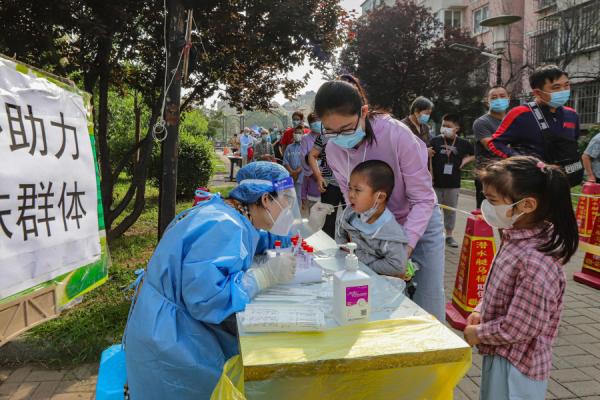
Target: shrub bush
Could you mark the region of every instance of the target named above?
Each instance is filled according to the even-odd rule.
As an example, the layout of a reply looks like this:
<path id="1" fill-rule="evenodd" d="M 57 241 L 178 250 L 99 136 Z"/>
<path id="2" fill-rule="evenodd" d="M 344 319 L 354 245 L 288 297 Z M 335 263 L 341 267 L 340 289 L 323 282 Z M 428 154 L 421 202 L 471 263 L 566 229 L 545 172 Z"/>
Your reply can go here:
<path id="1" fill-rule="evenodd" d="M 210 179 L 214 171 L 214 149 L 212 143 L 206 137 L 193 135 L 184 131 L 180 133 L 179 140 L 178 174 L 177 181 L 177 194 L 178 198 L 192 198 L 194 194 L 195 190 L 198 186 L 207 186 Z M 150 175 L 153 180 L 157 183 L 161 172 L 161 167 L 160 146 L 155 146 L 153 150 Z"/>
<path id="2" fill-rule="evenodd" d="M 582 154 L 584 152 L 592 138 L 597 134 L 600 133 L 600 125 L 595 125 L 597 126 L 592 126 L 587 132 L 587 134 L 583 135 L 579 138 L 579 149 Z"/>

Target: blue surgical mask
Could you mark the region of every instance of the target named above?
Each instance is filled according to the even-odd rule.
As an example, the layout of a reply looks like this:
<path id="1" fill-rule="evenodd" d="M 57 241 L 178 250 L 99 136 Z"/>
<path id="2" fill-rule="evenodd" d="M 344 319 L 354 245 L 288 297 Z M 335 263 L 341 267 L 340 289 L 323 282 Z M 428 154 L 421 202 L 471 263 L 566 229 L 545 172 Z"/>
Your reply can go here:
<path id="1" fill-rule="evenodd" d="M 310 124 L 311 131 L 315 133 L 321 133 L 322 128 L 322 124 L 321 121 L 317 121 Z"/>
<path id="2" fill-rule="evenodd" d="M 429 114 L 421 114 L 419 118 L 420 123 L 427 124 L 429 122 L 430 116 Z"/>
<path id="3" fill-rule="evenodd" d="M 292 122 L 293 127 L 296 127 L 301 124 L 302 121 L 301 120 L 293 119 Z"/>
<path id="4" fill-rule="evenodd" d="M 564 90 L 550 93 L 551 97 L 550 102 L 549 100 L 548 104 L 550 107 L 557 108 L 562 106 L 567 103 L 570 97 L 570 89 L 566 89 L 568 90 Z"/>
<path id="5" fill-rule="evenodd" d="M 378 206 L 379 197 L 380 193 L 377 193 L 373 206 L 368 210 L 360 214 L 359 213 L 359 218 L 362 222 L 367 223 L 370 218 L 377 212 Z"/>
<path id="6" fill-rule="evenodd" d="M 355 216 L 350 222 L 352 226 L 359 230 L 362 233 L 368 235 L 374 235 L 377 231 L 382 226 L 393 218 L 393 214 L 386 208 L 382 214 L 379 218 L 371 224 L 364 222 L 359 216 Z"/>
<path id="7" fill-rule="evenodd" d="M 353 134 L 339 135 L 329 138 L 333 143 L 343 148 L 349 149 L 354 147 L 361 142 L 366 135 L 365 131 L 359 126 Z"/>
<path id="8" fill-rule="evenodd" d="M 503 112 L 507 110 L 509 105 L 509 99 L 505 98 L 498 98 L 490 101 L 490 110 L 494 112 Z"/>

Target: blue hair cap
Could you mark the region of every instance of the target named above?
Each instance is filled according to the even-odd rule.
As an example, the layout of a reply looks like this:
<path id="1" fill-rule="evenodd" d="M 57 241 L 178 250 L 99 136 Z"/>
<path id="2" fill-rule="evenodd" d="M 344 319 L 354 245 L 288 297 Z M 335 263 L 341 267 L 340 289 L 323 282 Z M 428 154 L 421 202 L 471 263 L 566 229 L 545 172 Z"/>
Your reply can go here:
<path id="1" fill-rule="evenodd" d="M 239 170 L 236 176 L 236 180 L 238 184 L 230 193 L 230 197 L 246 204 L 250 204 L 254 203 L 265 193 L 271 193 L 276 191 L 275 182 L 290 177 L 288 171 L 282 166 L 274 162 L 258 161 L 249 164 Z"/>

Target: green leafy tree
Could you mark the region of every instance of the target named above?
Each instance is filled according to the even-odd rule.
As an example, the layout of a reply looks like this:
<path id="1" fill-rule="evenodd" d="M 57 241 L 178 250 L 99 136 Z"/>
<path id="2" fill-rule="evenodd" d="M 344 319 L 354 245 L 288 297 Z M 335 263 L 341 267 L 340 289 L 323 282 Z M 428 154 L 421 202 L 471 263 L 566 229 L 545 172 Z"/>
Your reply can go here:
<path id="1" fill-rule="evenodd" d="M 59 0 L 50 2 L 39 0 L 2 0 L 0 4 L 0 21 L 4 21 L 0 44 L 0 52 L 16 56 L 20 60 L 73 79 L 94 96 L 96 131 L 105 221 L 109 240 L 120 235 L 136 221 L 145 206 L 145 187 L 152 146 L 152 128 L 161 112 L 164 71 L 164 35 L 162 2 L 142 0 Z M 185 111 L 224 87 L 226 99 L 238 109 L 269 109 L 271 97 L 281 90 L 288 96 L 293 95 L 308 79 L 290 79 L 285 75 L 308 58 L 314 68 L 324 69 L 343 36 L 343 22 L 347 16 L 336 0 L 270 0 L 258 2 L 235 2 L 199 1 L 192 4 L 195 28 L 189 68 L 189 78 L 184 88 L 187 95 L 180 107 Z M 149 116 L 145 123 L 145 134 L 115 163 L 110 146 L 109 90 L 124 88 L 138 92 Z M 115 202 L 113 194 L 115 181 L 139 151 L 131 176 L 131 184 L 124 197 Z M 124 212 L 129 213 L 123 218 L 119 218 Z"/>
<path id="2" fill-rule="evenodd" d="M 208 135 L 209 126 L 209 122 L 207 118 L 201 110 L 193 109 L 182 114 L 180 125 L 180 131 L 195 136 Z"/>
<path id="3" fill-rule="evenodd" d="M 222 137 L 223 129 L 224 125 L 223 121 L 224 119 L 224 115 L 221 111 L 214 112 L 208 112 L 208 126 L 206 134 L 207 137 L 212 138 Z"/>
<path id="4" fill-rule="evenodd" d="M 427 96 L 435 102 L 434 116 L 438 119 L 444 112 L 453 112 L 465 115 L 479 115 L 482 111 L 481 98 L 488 81 L 479 77 L 474 73 L 485 60 L 475 53 L 459 52 L 448 48 L 453 43 L 462 43 L 477 47 L 476 41 L 468 33 L 457 30 L 444 30 L 441 24 L 428 8 L 420 7 L 413 2 L 400 0 L 392 7 L 382 7 L 355 21 L 352 29 L 351 40 L 347 43 L 340 56 L 337 68 L 338 73 L 348 72 L 356 74 L 364 85 L 372 106 L 388 109 L 396 116 L 401 117 L 407 115 L 411 101 L 419 95 Z"/>

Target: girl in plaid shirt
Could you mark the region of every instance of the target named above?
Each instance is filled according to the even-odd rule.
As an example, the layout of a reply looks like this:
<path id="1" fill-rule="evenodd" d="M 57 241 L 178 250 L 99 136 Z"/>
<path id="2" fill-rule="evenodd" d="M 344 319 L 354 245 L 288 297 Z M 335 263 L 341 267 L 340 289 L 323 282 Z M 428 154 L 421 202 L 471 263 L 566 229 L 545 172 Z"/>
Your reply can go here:
<path id="1" fill-rule="evenodd" d="M 566 278 L 562 267 L 578 249 L 578 231 L 569 193 L 570 187 L 567 177 L 558 167 L 546 165 L 535 157 L 513 157 L 489 165 L 478 173 L 486 197 L 481 206 L 483 217 L 490 225 L 502 229 L 502 243 L 490 270 L 482 300 L 468 319 L 464 333 L 465 339 L 470 345 L 477 345 L 483 358 L 480 399 L 511 399 L 544 400 L 551 364 L 552 344 L 558 332 Z"/>

